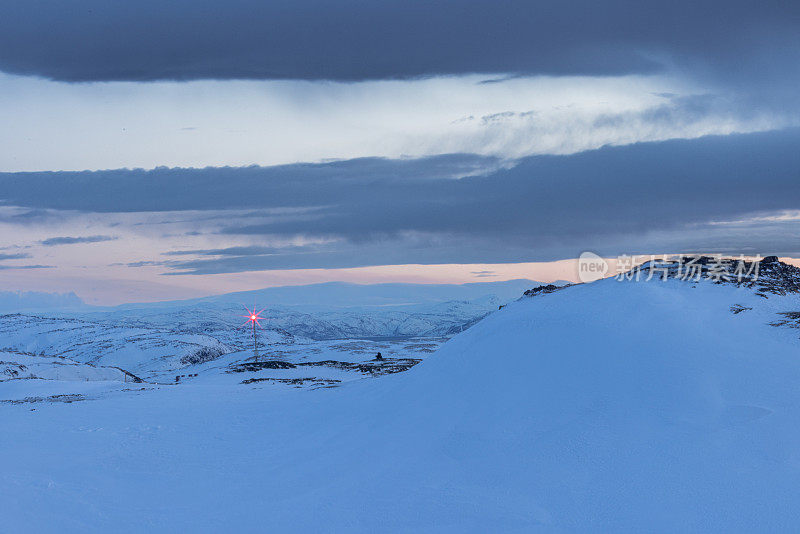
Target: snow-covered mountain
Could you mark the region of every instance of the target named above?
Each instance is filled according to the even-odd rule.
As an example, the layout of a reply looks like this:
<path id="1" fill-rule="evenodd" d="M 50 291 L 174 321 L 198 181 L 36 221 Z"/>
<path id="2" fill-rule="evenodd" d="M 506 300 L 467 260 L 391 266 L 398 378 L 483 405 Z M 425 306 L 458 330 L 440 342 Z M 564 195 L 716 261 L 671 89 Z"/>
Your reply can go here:
<path id="1" fill-rule="evenodd" d="M 114 365 L 144 376 L 184 368 L 197 352 L 221 354 L 242 351 L 252 346 L 251 330 L 242 328 L 244 305 L 260 304 L 265 307 L 263 329 L 258 332 L 259 344 L 272 350 L 286 350 L 293 346 L 307 346 L 310 340 L 433 338 L 449 337 L 468 328 L 536 282 L 514 280 L 506 282 L 456 285 L 432 285 L 414 284 L 394 284 L 362 285 L 337 283 L 278 288 L 182 301 L 129 305 L 110 308 L 82 308 L 78 311 L 58 310 L 36 313 L 11 313 L 0 316 L 0 350 L 60 356 L 78 362 L 101 366 Z M 460 295 L 461 300 L 447 300 Z"/>
<path id="2" fill-rule="evenodd" d="M 296 310 L 313 311 L 350 310 L 385 308 L 399 308 L 430 305 L 453 301 L 471 301 L 493 296 L 503 302 L 512 300 L 525 290 L 540 283 L 527 279 L 517 279 L 505 281 L 456 284 L 430 284 L 396 283 L 360 284 L 341 282 L 332 282 L 295 286 L 282 286 L 250 291 L 238 292 L 180 301 L 122 305 L 117 309 L 129 309 L 184 306 L 208 304 L 246 304 L 251 305 L 255 302 L 272 307 L 290 307 Z M 557 281 L 558 286 L 567 282 Z"/>
<path id="3" fill-rule="evenodd" d="M 477 299 L 398 306 L 378 306 L 351 308 L 319 308 L 313 311 L 302 306 L 264 305 L 262 325 L 264 329 L 312 339 L 334 339 L 374 337 L 409 337 L 449 335 L 462 330 L 506 302 L 492 294 Z M 81 314 L 84 319 L 109 323 L 115 322 L 144 327 L 160 327 L 182 332 L 203 333 L 212 335 L 224 342 L 235 342 L 245 309 L 241 301 L 204 301 L 174 302 L 169 306 L 160 305 L 152 307 L 121 308 Z M 253 308 L 253 301 L 247 306 Z"/>
<path id="4" fill-rule="evenodd" d="M 410 371 L 296 393 L 267 380 L 229 380 L 232 375 L 201 367 L 198 378 L 176 386 L 140 385 L 132 391 L 95 383 L 14 380 L 0 384 L 4 435 L 15 439 L 0 439 L 0 490 L 9 509 L 4 525 L 13 531 L 59 529 L 63 531 L 166 530 L 175 526 L 200 531 L 364 531 L 580 532 L 698 531 L 785 532 L 800 529 L 796 498 L 800 481 L 800 335 L 800 270 L 769 258 L 761 262 L 759 276 L 735 277 L 732 263 L 723 269 L 729 278 L 715 278 L 719 268 L 702 259 L 698 277 L 684 277 L 687 261 L 643 265 L 640 281 L 610 279 L 528 294 L 457 335 Z M 311 377 L 311 368 L 285 369 Z"/>
<path id="5" fill-rule="evenodd" d="M 210 334 L 221 341 L 234 343 L 244 306 L 264 308 L 264 329 L 312 339 L 382 338 L 448 336 L 464 330 L 501 305 L 516 298 L 526 289 L 539 283 L 528 280 L 510 281 L 466 284 L 383 284 L 363 285 L 339 282 L 301 286 L 280 287 L 181 301 L 126 305 L 84 314 L 85 319 L 123 322 L 143 327 L 165 327 L 178 331 Z"/>
<path id="6" fill-rule="evenodd" d="M 73 293 L 51 293 L 31 291 L 0 291 L 0 313 L 43 310 L 79 310 L 87 307 L 79 297 Z"/>

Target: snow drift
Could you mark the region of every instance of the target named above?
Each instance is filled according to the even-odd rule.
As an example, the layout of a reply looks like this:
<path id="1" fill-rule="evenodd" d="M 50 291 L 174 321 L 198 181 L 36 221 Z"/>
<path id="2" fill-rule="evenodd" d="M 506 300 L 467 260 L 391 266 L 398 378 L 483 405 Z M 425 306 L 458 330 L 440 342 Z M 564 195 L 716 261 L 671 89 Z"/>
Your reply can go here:
<path id="1" fill-rule="evenodd" d="M 747 286 L 673 280 L 645 282 L 598 281 L 514 302 L 446 343 L 439 352 L 409 372 L 329 390 L 269 395 L 269 390 L 190 386 L 39 408 L 34 416 L 22 407 L 4 408 L 4 438 L 0 438 L 0 468 L 4 501 L 18 511 L 10 515 L 11 527 L 40 530 L 169 529 L 178 525 L 199 530 L 522 531 L 789 531 L 800 527 L 800 342 L 790 314 L 800 309 L 797 293 L 765 294 Z"/>

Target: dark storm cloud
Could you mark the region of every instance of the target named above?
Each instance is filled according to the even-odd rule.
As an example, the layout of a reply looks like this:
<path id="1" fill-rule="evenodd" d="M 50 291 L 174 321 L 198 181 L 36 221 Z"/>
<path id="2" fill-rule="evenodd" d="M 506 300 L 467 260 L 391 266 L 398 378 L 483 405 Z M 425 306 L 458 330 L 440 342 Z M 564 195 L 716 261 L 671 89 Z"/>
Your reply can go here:
<path id="1" fill-rule="evenodd" d="M 70 81 L 245 78 L 254 79 L 364 80 L 469 73 L 604 75 L 653 72 L 664 65 L 711 70 L 747 80 L 755 69 L 766 74 L 795 67 L 798 57 L 798 4 L 790 1 L 701 0 L 668 2 L 659 1 L 531 0 L 345 0 L 334 2 L 323 0 L 180 0 L 172 1 L 140 0 L 133 2 L 98 0 L 7 0 L 0 21 L 0 70 Z"/>
<path id="2" fill-rule="evenodd" d="M 388 185 L 403 188 L 410 183 L 449 183 L 456 177 L 485 172 L 500 165 L 496 159 L 470 155 L 447 155 L 420 159 L 390 160 L 378 158 L 364 158 L 321 164 L 296 164 L 268 167 L 184 169 L 176 168 L 159 168 L 152 170 L 123 170 L 68 172 L 36 172 L 0 173 L 0 201 L 16 206 L 102 212 L 168 211 L 255 208 L 305 208 L 326 205 L 331 201 L 338 202 L 354 194 L 358 196 L 369 195 L 373 185 L 379 189 Z"/>
<path id="3" fill-rule="evenodd" d="M 512 167 L 500 167 L 496 160 L 467 155 L 403 160 L 360 159 L 333 163 L 241 168 L 0 174 L 0 201 L 32 209 L 61 209 L 106 212 L 200 210 L 191 224 L 203 230 L 253 240 L 253 246 L 174 251 L 167 267 L 181 272 L 206 273 L 270 269 L 349 267 L 406 263 L 492 263 L 548 260 L 574 256 L 587 247 L 603 247 L 607 253 L 639 252 L 625 247 L 634 242 L 648 246 L 644 253 L 675 243 L 648 238 L 654 232 L 681 230 L 682 246 L 745 248 L 768 244 L 774 252 L 800 249 L 795 231 L 769 234 L 731 228 L 735 234 L 720 234 L 726 227 L 708 227 L 709 222 L 736 219 L 748 214 L 800 209 L 800 128 L 780 131 L 628 145 L 563 156 L 538 156 L 521 159 Z M 287 242 L 298 236 L 309 239 L 304 246 L 258 246 L 259 240 Z M 202 220 L 202 210 L 236 210 L 222 219 L 217 211 Z M 265 214 L 260 220 L 252 215 L 260 210 Z M 246 217 L 237 218 L 238 210 L 246 210 Z"/>
<path id="4" fill-rule="evenodd" d="M 41 245 L 48 246 L 67 245 L 76 244 L 95 243 L 116 240 L 116 237 L 100 235 L 93 235 L 95 236 L 71 237 L 67 236 L 59 237 L 53 237 L 41 241 Z"/>
<path id="5" fill-rule="evenodd" d="M 663 142 L 613 147 L 566 156 L 538 156 L 521 159 L 516 166 L 458 180 L 430 178 L 412 173 L 398 180 L 372 181 L 368 173 L 359 179 L 323 181 L 296 184 L 298 197 L 313 189 L 311 202 L 328 204 L 315 212 L 319 218 L 226 227 L 223 231 L 230 234 L 303 234 L 342 237 L 354 242 L 364 242 L 409 232 L 430 232 L 527 240 L 552 236 L 564 237 L 659 227 L 679 223 L 706 221 L 754 211 L 800 208 L 800 151 L 800 130 Z"/>

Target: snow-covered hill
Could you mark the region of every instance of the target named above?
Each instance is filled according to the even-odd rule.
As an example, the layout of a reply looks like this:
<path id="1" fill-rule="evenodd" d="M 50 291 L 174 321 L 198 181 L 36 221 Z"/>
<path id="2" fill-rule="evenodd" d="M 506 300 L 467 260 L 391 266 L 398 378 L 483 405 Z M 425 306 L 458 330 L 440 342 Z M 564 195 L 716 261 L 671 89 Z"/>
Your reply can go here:
<path id="1" fill-rule="evenodd" d="M 528 279 L 518 279 L 505 281 L 456 284 L 431 284 L 397 283 L 360 284 L 341 282 L 332 282 L 295 286 L 282 286 L 250 291 L 237 292 L 181 301 L 122 305 L 119 309 L 155 308 L 159 306 L 169 308 L 179 305 L 190 306 L 201 304 L 251 304 L 255 302 L 282 308 L 289 307 L 293 309 L 307 311 L 358 310 L 432 305 L 452 301 L 471 301 L 493 296 L 503 302 L 510 301 L 526 289 L 539 283 Z M 557 281 L 556 285 L 563 285 L 565 281 Z"/>
<path id="2" fill-rule="evenodd" d="M 605 280 L 532 295 L 512 303 L 447 342 L 439 351 L 407 372 L 315 391 L 290 391 L 259 382 L 229 384 L 213 380 L 124 391 L 86 383 L 57 393 L 83 394 L 84 401 L 58 402 L 61 397 L 27 394 L 43 402 L 0 405 L 4 430 L 0 443 L 0 491 L 12 513 L 3 517 L 10 530 L 62 531 L 219 530 L 269 531 L 674 532 L 785 532 L 800 529 L 797 507 L 800 482 L 800 362 L 798 270 L 771 260 L 764 262 L 765 282 L 712 282 L 704 269 L 701 281 L 678 279 L 678 262 L 667 280 L 633 281 Z M 25 381 L 13 381 L 21 396 Z"/>
<path id="3" fill-rule="evenodd" d="M 52 310 L 60 309 L 77 310 L 87 307 L 81 299 L 73 293 L 49 293 L 30 291 L 0 291 L 0 313 L 17 312 L 21 311 Z"/>
<path id="4" fill-rule="evenodd" d="M 312 339 L 329 339 L 393 337 L 423 337 L 449 335 L 461 331 L 506 302 L 493 295 L 488 295 L 478 299 L 403 306 L 370 307 L 351 309 L 335 309 L 319 307 L 312 311 L 301 308 L 264 304 L 258 307 L 265 307 L 262 325 L 265 330 Z M 82 314 L 83 319 L 108 323 L 120 323 L 147 328 L 165 328 L 176 331 L 209 334 L 224 342 L 235 342 L 244 309 L 243 302 L 250 307 L 263 301 L 193 301 L 188 303 L 176 302 L 167 307 L 160 304 L 152 307 L 121 308 Z"/>
<path id="5" fill-rule="evenodd" d="M 101 367 L 84 364 L 62 357 L 55 357 L 15 352 L 0 352 L 0 381 L 11 379 L 33 380 L 38 379 L 62 381 L 103 381 L 136 382 L 136 377 L 118 368 L 112 367 Z"/>
<path id="6" fill-rule="evenodd" d="M 211 334 L 222 342 L 234 342 L 230 338 L 242 322 L 238 320 L 243 311 L 243 306 L 264 308 L 264 328 L 286 334 L 318 340 L 356 338 L 385 338 L 447 336 L 464 330 L 501 305 L 514 299 L 526 289 L 539 284 L 529 280 L 509 280 L 511 281 L 464 284 L 381 284 L 363 285 L 339 282 L 298 286 L 279 287 L 180 301 L 125 305 L 84 314 L 85 319 L 122 322 L 144 327 L 158 327 L 187 332 Z"/>
<path id="7" fill-rule="evenodd" d="M 173 330 L 163 326 L 140 327 L 123 322 L 88 320 L 71 315 L 57 314 L 53 316 L 22 314 L 0 315 L 0 350 L 66 358 L 81 363 L 104 366 L 118 366 L 135 373 L 147 373 L 180 367 L 180 359 L 195 352 L 204 347 L 220 347 L 225 353 L 233 350 L 214 337 L 206 334 Z M 272 340 L 278 344 L 281 340 Z"/>
<path id="8" fill-rule="evenodd" d="M 533 282 L 515 280 L 507 282 L 457 285 L 433 285 L 427 295 L 422 284 L 380 284 L 372 286 L 340 283 L 278 288 L 182 301 L 129 305 L 110 308 L 83 308 L 76 311 L 29 312 L 0 315 L 0 349 L 66 357 L 78 362 L 102 366 L 119 366 L 144 377 L 184 368 L 197 352 L 223 354 L 241 352 L 252 346 L 251 331 L 242 327 L 244 304 L 260 303 L 265 307 L 263 329 L 258 332 L 259 344 L 273 351 L 283 351 L 309 347 L 311 340 L 445 338 L 465 330 L 512 298 Z M 472 297 L 460 300 L 444 300 L 455 296 Z"/>

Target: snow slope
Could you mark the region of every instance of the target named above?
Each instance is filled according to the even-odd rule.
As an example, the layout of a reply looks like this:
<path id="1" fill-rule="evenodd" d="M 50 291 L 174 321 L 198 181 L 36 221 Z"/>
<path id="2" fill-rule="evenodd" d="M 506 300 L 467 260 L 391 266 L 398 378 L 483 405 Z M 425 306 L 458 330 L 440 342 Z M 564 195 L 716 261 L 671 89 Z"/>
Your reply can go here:
<path id="1" fill-rule="evenodd" d="M 0 381 L 15 379 L 40 379 L 64 381 L 127 381 L 127 376 L 121 369 L 113 367 L 100 367 L 84 364 L 62 357 L 41 356 L 30 354 L 11 353 L 0 351 Z"/>
<path id="2" fill-rule="evenodd" d="M 291 391 L 259 385 L 190 384 L 133 391 L 99 390 L 95 383 L 74 383 L 88 401 L 0 405 L 0 496 L 7 507 L 1 521 L 9 531 L 168 531 L 179 527 L 202 531 L 438 531 L 469 532 L 672 531 L 783 532 L 800 528 L 800 341 L 790 313 L 800 311 L 798 294 L 763 295 L 746 286 L 674 280 L 643 282 L 599 281 L 515 301 L 446 343 L 438 352 L 407 372 L 329 389 Z"/>
<path id="3" fill-rule="evenodd" d="M 180 359 L 195 352 L 202 347 L 221 347 L 227 351 L 231 350 L 216 338 L 199 331 L 174 330 L 162 325 L 142 326 L 124 321 L 116 321 L 109 318 L 103 321 L 81 319 L 69 314 L 58 313 L 51 317 L 39 315 L 23 314 L 0 315 L 0 349 L 14 352 L 35 353 L 68 358 L 76 362 L 109 366 L 119 366 L 135 373 L 148 373 L 180 367 Z M 278 344 L 285 337 L 272 332 L 261 336 Z M 247 339 L 247 332 L 232 329 L 232 335 L 242 340 Z"/>

